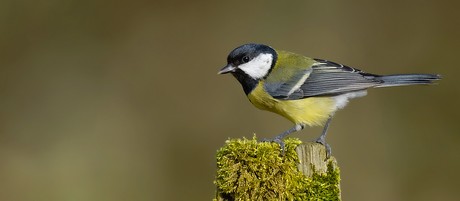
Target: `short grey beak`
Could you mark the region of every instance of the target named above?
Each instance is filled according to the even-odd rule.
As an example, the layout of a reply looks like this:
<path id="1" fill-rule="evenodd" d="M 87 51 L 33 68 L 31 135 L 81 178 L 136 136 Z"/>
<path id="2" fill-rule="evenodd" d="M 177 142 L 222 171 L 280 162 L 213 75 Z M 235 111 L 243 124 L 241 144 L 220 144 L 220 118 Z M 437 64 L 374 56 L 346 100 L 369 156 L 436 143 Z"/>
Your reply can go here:
<path id="1" fill-rule="evenodd" d="M 221 69 L 218 73 L 219 74 L 225 74 L 231 72 L 235 72 L 236 68 L 237 67 L 232 66 L 231 64 L 227 64 L 226 66 Z"/>

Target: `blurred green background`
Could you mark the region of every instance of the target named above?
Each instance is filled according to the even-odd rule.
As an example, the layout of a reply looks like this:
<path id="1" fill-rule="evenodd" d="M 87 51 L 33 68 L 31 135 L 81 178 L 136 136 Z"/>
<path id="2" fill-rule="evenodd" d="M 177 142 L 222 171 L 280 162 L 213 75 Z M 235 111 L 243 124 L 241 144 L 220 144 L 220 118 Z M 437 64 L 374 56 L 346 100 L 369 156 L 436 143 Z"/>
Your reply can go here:
<path id="1" fill-rule="evenodd" d="M 344 200 L 457 200 L 460 183 L 459 117 L 460 89 L 458 82 L 460 46 L 460 18 L 458 1 L 348 1 L 334 0 L 312 1 L 138 1 L 66 0 L 24 1 L 2 0 L 0 4 L 0 201 L 33 201 L 210 200 L 214 197 L 215 152 L 229 138 L 252 137 L 255 131 L 260 138 L 272 137 L 292 126 L 290 122 L 274 114 L 257 110 L 247 100 L 239 84 L 232 76 L 216 76 L 217 71 L 226 64 L 226 55 L 234 48 L 246 42 L 256 42 L 314 57 L 338 62 L 378 74 L 401 73 L 439 73 L 445 77 L 438 85 L 375 89 L 370 90 L 367 97 L 352 101 L 347 108 L 337 113 L 330 129 L 328 139 L 341 168 L 342 180 L 342 196 Z M 322 128 L 308 128 L 292 135 L 306 141 L 317 137 Z"/>

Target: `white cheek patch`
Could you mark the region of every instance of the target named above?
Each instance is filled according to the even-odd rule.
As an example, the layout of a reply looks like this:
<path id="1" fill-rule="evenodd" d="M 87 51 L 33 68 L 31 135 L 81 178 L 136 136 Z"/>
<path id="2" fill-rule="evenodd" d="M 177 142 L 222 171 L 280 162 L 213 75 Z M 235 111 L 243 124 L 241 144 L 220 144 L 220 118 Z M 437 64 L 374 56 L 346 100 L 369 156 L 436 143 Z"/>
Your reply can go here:
<path id="1" fill-rule="evenodd" d="M 273 55 L 271 54 L 260 54 L 247 63 L 238 66 L 238 68 L 245 72 L 246 74 L 255 79 L 259 79 L 262 78 L 267 75 L 268 71 L 269 71 L 273 61 Z"/>

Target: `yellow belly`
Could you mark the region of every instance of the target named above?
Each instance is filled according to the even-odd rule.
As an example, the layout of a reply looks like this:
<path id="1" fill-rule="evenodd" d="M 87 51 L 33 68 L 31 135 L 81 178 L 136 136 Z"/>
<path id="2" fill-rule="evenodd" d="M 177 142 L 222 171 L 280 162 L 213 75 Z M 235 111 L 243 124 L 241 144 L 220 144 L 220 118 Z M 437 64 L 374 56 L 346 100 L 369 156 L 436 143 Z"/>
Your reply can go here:
<path id="1" fill-rule="evenodd" d="M 336 109 L 336 104 L 334 98 L 324 97 L 314 97 L 296 100 L 281 100 L 275 99 L 268 94 L 263 90 L 263 82 L 258 83 L 260 84 L 247 96 L 253 105 L 260 109 L 270 111 L 278 114 L 283 116 L 291 121 L 296 124 L 300 123 L 310 125 L 308 126 L 322 125 L 326 122 L 330 115 L 334 113 Z"/>

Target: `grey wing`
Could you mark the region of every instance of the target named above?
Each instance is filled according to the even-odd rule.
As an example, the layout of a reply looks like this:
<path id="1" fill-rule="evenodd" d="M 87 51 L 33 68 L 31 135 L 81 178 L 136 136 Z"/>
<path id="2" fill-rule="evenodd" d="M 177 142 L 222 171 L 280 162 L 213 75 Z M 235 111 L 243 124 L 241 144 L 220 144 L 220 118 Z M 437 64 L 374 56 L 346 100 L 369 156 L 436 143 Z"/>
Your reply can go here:
<path id="1" fill-rule="evenodd" d="M 375 78 L 380 76 L 366 73 L 357 69 L 346 66 L 325 60 L 315 59 L 317 62 L 312 66 L 311 71 L 302 75 L 295 76 L 293 80 L 285 83 L 276 89 L 271 91 L 267 90 L 269 94 L 278 99 L 293 100 L 316 96 L 329 96 L 342 94 L 362 90 L 379 85 L 382 81 Z M 303 81 L 302 78 L 306 78 Z"/>
<path id="2" fill-rule="evenodd" d="M 305 81 L 309 76 L 313 70 L 314 69 L 310 68 L 308 69 L 299 71 L 294 73 L 294 74 L 289 80 L 279 81 L 273 81 L 265 82 L 264 87 L 267 92 L 273 97 L 279 99 L 299 99 L 303 97 L 303 94 L 301 93 L 300 86 L 304 84 Z"/>

